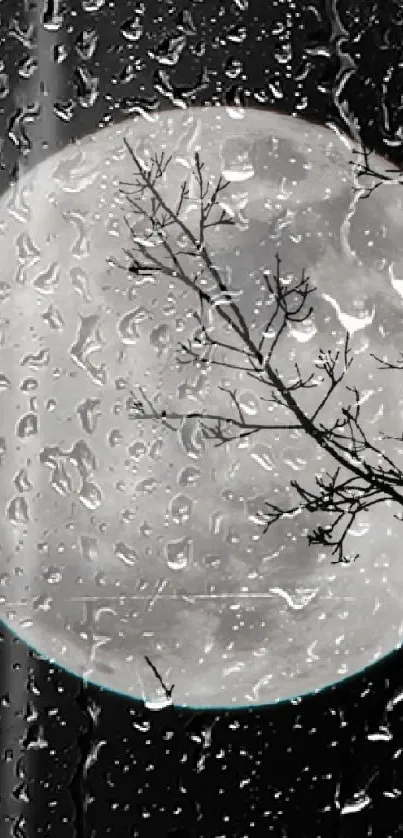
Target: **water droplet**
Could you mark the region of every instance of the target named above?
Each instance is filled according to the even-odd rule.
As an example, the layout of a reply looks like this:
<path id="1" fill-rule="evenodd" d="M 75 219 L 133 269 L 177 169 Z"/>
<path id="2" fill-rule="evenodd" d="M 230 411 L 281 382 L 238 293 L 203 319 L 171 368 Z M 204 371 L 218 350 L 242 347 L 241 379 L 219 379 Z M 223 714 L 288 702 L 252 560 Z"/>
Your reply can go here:
<path id="1" fill-rule="evenodd" d="M 89 13 L 98 11 L 105 5 L 105 0 L 82 0 L 82 7 L 84 11 Z"/>
<path id="2" fill-rule="evenodd" d="M 120 518 L 121 522 L 125 524 L 130 523 L 135 520 L 136 515 L 135 514 L 132 510 L 127 509 L 122 511 Z"/>
<path id="3" fill-rule="evenodd" d="M 113 448 L 117 446 L 123 442 L 123 437 L 121 432 L 117 429 L 113 429 L 110 433 L 108 439 L 109 445 Z"/>
<path id="4" fill-rule="evenodd" d="M 152 534 L 153 530 L 150 524 L 146 521 L 144 521 L 139 527 L 139 533 L 145 537 L 148 537 Z"/>
<path id="5" fill-rule="evenodd" d="M 240 24 L 236 24 L 230 28 L 225 36 L 228 41 L 239 44 L 244 42 L 246 38 L 247 34 L 246 27 L 240 25 Z"/>
<path id="6" fill-rule="evenodd" d="M 100 488 L 94 482 L 88 481 L 83 481 L 79 495 L 79 499 L 84 507 L 92 511 L 94 511 L 99 508 L 102 503 L 102 494 Z"/>
<path id="7" fill-rule="evenodd" d="M 21 366 L 27 366 L 33 369 L 37 370 L 42 368 L 48 365 L 50 360 L 50 353 L 48 349 L 44 349 L 35 354 L 28 354 L 23 358 L 21 362 Z"/>
<path id="8" fill-rule="evenodd" d="M 16 238 L 15 245 L 18 259 L 29 264 L 33 264 L 39 260 L 41 253 L 39 249 L 35 245 L 30 236 L 27 232 L 23 232 Z"/>
<path id="9" fill-rule="evenodd" d="M 349 528 L 348 534 L 356 537 L 360 537 L 367 534 L 369 532 L 371 525 L 369 521 L 356 521 L 353 527 Z"/>
<path id="10" fill-rule="evenodd" d="M 220 533 L 224 520 L 224 516 L 221 512 L 215 511 L 210 514 L 209 525 L 209 530 L 211 534 L 216 535 Z"/>
<path id="11" fill-rule="evenodd" d="M 5 319 L 0 318 L 0 347 L 6 345 L 9 328 L 10 324 L 8 320 L 3 320 Z"/>
<path id="12" fill-rule="evenodd" d="M 300 343 L 304 343 L 308 342 L 317 334 L 318 330 L 312 318 L 307 318 L 296 327 L 295 327 L 287 323 L 288 330 L 290 335 L 294 338 Z"/>
<path id="13" fill-rule="evenodd" d="M 9 283 L 5 282 L 0 282 L 0 303 L 5 301 L 10 298 L 11 292 L 11 287 Z"/>
<path id="14" fill-rule="evenodd" d="M 0 392 L 3 392 L 7 390 L 11 387 L 11 382 L 8 377 L 4 374 L 0 374 Z"/>
<path id="15" fill-rule="evenodd" d="M 206 385 L 208 382 L 206 374 L 204 372 L 199 375 L 195 381 L 191 382 L 187 381 L 187 380 L 178 385 L 177 390 L 178 399 L 188 398 L 197 399 L 204 396 Z"/>
<path id="16" fill-rule="evenodd" d="M 33 607 L 34 611 L 42 611 L 47 612 L 51 610 L 53 603 L 53 598 L 49 596 L 42 595 L 37 597 L 33 600 Z"/>
<path id="17" fill-rule="evenodd" d="M 244 391 L 239 394 L 238 399 L 239 404 L 241 409 L 243 413 L 249 416 L 254 416 L 258 413 L 259 407 L 259 403 L 254 393 L 248 391 Z"/>
<path id="18" fill-rule="evenodd" d="M 36 290 L 43 294 L 52 294 L 59 283 L 60 277 L 60 270 L 57 263 L 52 263 L 47 270 L 43 271 L 36 276 L 32 283 Z"/>
<path id="19" fill-rule="evenodd" d="M 21 469 L 14 477 L 14 484 L 16 487 L 17 491 L 21 493 L 25 491 L 29 491 L 32 487 L 32 484 L 30 483 L 26 469 Z"/>
<path id="20" fill-rule="evenodd" d="M 9 84 L 9 78 L 7 74 L 5 73 L 0 73 L 0 99 L 3 99 L 7 97 L 9 93 L 10 89 Z"/>
<path id="21" fill-rule="evenodd" d="M 187 567 L 192 558 L 193 545 L 193 541 L 187 537 L 184 537 L 179 539 L 170 541 L 166 544 L 165 549 L 166 559 L 168 567 L 173 570 L 181 570 Z"/>
<path id="22" fill-rule="evenodd" d="M 225 537 L 225 541 L 230 544 L 236 544 L 240 543 L 240 535 L 231 527 L 229 527 L 227 533 Z"/>
<path id="23" fill-rule="evenodd" d="M 78 36 L 75 42 L 75 47 L 78 54 L 84 61 L 88 60 L 92 58 L 96 50 L 98 42 L 98 36 L 96 30 L 92 29 L 83 29 Z"/>
<path id="24" fill-rule="evenodd" d="M 82 556 L 85 561 L 93 562 L 97 561 L 98 557 L 98 542 L 96 537 L 92 536 L 84 535 L 80 535 L 80 547 Z"/>
<path id="25" fill-rule="evenodd" d="M 67 123 L 71 121 L 74 115 L 76 108 L 76 103 L 73 99 L 69 99 L 66 101 L 55 100 L 53 106 L 53 111 L 60 120 Z M 56 63 L 62 63 L 68 57 L 68 53 L 64 45 L 56 45 L 54 49 L 55 59 Z"/>
<path id="26" fill-rule="evenodd" d="M 144 456 L 147 450 L 146 444 L 142 441 L 136 441 L 129 446 L 128 451 L 129 455 L 135 459 L 139 459 Z"/>
<path id="27" fill-rule="evenodd" d="M 154 711 L 158 711 L 163 709 L 172 705 L 173 701 L 172 697 L 166 694 L 162 689 L 156 691 L 160 694 L 154 697 L 144 697 L 144 707 L 149 710 Z"/>
<path id="28" fill-rule="evenodd" d="M 17 425 L 17 436 L 20 438 L 26 438 L 37 434 L 39 429 L 39 424 L 37 415 L 33 413 L 28 413 L 21 417 Z"/>
<path id="29" fill-rule="evenodd" d="M 265 516 L 267 516 L 267 504 L 268 498 L 262 495 L 263 496 L 257 496 L 247 500 L 246 504 L 247 518 L 253 523 L 263 526 L 265 523 Z"/>
<path id="30" fill-rule="evenodd" d="M 164 446 L 164 443 L 160 436 L 156 439 L 151 444 L 148 450 L 148 456 L 154 460 L 158 460 L 160 456 L 162 450 Z"/>
<path id="31" fill-rule="evenodd" d="M 37 380 L 33 378 L 27 378 L 22 381 L 20 388 L 23 392 L 31 392 L 35 390 L 39 386 Z"/>
<path id="32" fill-rule="evenodd" d="M 178 494 L 170 501 L 170 513 L 175 524 L 183 524 L 189 521 L 191 516 L 193 503 L 189 497 L 183 494 Z"/>
<path id="33" fill-rule="evenodd" d="M 251 458 L 255 460 L 265 471 L 272 471 L 274 467 L 274 463 L 272 457 L 272 452 L 270 448 L 262 444 L 255 444 L 250 453 Z"/>
<path id="34" fill-rule="evenodd" d="M 131 43 L 136 42 L 142 38 L 143 32 L 143 25 L 140 16 L 136 15 L 132 17 L 125 20 L 121 26 L 120 31 L 123 36 L 127 41 Z"/>
<path id="35" fill-rule="evenodd" d="M 154 349 L 156 349 L 159 357 L 166 350 L 169 345 L 170 333 L 169 327 L 164 324 L 162 324 L 152 330 L 150 334 L 150 342 Z"/>
<path id="36" fill-rule="evenodd" d="M 70 348 L 70 354 L 73 361 L 81 368 L 87 372 L 93 382 L 99 385 L 106 385 L 107 377 L 106 365 L 103 363 L 97 366 L 91 362 L 90 356 L 98 352 L 104 348 L 105 343 L 101 336 L 97 325 L 99 321 L 99 315 L 90 315 L 86 317 L 79 316 L 80 323 L 75 343 Z"/>
<path id="37" fill-rule="evenodd" d="M 65 464 L 61 461 L 56 463 L 53 469 L 51 477 L 50 484 L 57 493 L 63 497 L 71 493 L 73 486 L 72 480 L 67 471 Z"/>
<path id="38" fill-rule="evenodd" d="M 139 333 L 136 326 L 150 317 L 149 313 L 145 308 L 141 307 L 128 312 L 119 320 L 117 327 L 118 334 L 123 343 L 129 345 L 135 343 L 139 336 Z"/>
<path id="39" fill-rule="evenodd" d="M 29 514 L 28 503 L 25 497 L 21 496 L 17 496 L 11 499 L 7 507 L 7 516 L 12 523 L 17 525 L 29 523 Z"/>
<path id="40" fill-rule="evenodd" d="M 196 485 L 200 479 L 201 473 L 199 469 L 189 466 L 184 468 L 179 472 L 178 479 L 178 485 L 185 486 Z"/>
<path id="41" fill-rule="evenodd" d="M 150 494 L 154 492 L 157 487 L 157 481 L 153 478 L 147 478 L 138 483 L 135 488 L 135 491 L 141 494 Z"/>
<path id="42" fill-rule="evenodd" d="M 63 576 L 62 572 L 59 567 L 53 566 L 43 567 L 43 573 L 42 573 L 44 580 L 50 584 L 57 584 L 62 581 Z"/>
<path id="43" fill-rule="evenodd" d="M 81 212 L 69 210 L 71 211 L 64 213 L 64 218 L 72 223 L 76 229 L 77 233 L 77 236 L 71 248 L 71 254 L 78 259 L 88 256 L 89 250 L 89 241 L 87 235 L 86 224 L 86 215 Z M 81 68 L 80 69 L 76 72 L 80 72 Z"/>
<path id="44" fill-rule="evenodd" d="M 202 565 L 208 569 L 218 569 L 222 564 L 222 559 L 219 555 L 215 554 L 205 554 L 202 559 Z"/>
<path id="45" fill-rule="evenodd" d="M 77 411 L 83 428 L 87 433 L 92 434 L 96 427 L 97 422 L 101 415 L 101 411 L 97 410 L 100 404 L 100 400 L 95 398 L 87 398 L 85 401 L 80 403 L 77 407 Z"/>
<path id="46" fill-rule="evenodd" d="M 282 461 L 294 471 L 300 471 L 304 470 L 307 466 L 307 461 L 301 457 L 296 455 L 295 449 L 284 447 L 282 451 Z"/>
<path id="47" fill-rule="evenodd" d="M 180 35 L 180 36 L 164 38 L 157 47 L 155 51 L 150 50 L 149 55 L 161 65 L 171 66 L 176 66 L 186 45 L 187 39 L 185 35 Z"/>
<path id="48" fill-rule="evenodd" d="M 38 60 L 33 56 L 28 56 L 19 63 L 18 72 L 19 76 L 24 79 L 28 79 L 32 77 L 36 71 L 38 66 Z"/>
<path id="49" fill-rule="evenodd" d="M 25 266 L 21 265 L 17 268 L 15 275 L 15 283 L 18 285 L 26 285 L 27 283 L 27 271 Z"/>
<path id="50" fill-rule="evenodd" d="M 86 158 L 82 151 L 72 151 L 72 155 L 68 160 L 64 159 L 59 163 L 53 174 L 53 178 L 63 191 L 70 193 L 77 193 L 82 191 L 92 185 L 99 175 L 99 171 L 96 160 L 90 164 L 88 158 Z"/>
<path id="51" fill-rule="evenodd" d="M 78 440 L 67 454 L 70 460 L 77 468 L 81 476 L 84 480 L 92 474 L 97 468 L 97 463 L 95 455 L 87 443 L 83 440 Z"/>
<path id="52" fill-rule="evenodd" d="M 97 100 L 99 95 L 99 77 L 92 75 L 88 68 L 81 65 L 76 68 L 74 75 L 75 86 L 77 99 L 83 108 L 91 108 Z"/>
<path id="53" fill-rule="evenodd" d="M 48 308 L 46 312 L 42 314 L 42 318 L 49 327 L 54 330 L 60 330 L 63 328 L 64 324 L 63 318 L 61 312 L 55 306 L 51 304 Z"/>
<path id="54" fill-rule="evenodd" d="M 205 450 L 205 440 L 202 427 L 201 429 L 200 421 L 196 418 L 188 417 L 183 420 L 179 429 L 179 439 L 181 446 L 188 456 L 194 459 L 199 459 L 203 454 Z"/>
<path id="55" fill-rule="evenodd" d="M 114 545 L 114 551 L 116 556 L 127 566 L 132 567 L 138 560 L 136 552 L 131 546 L 126 545 L 122 542 L 119 542 Z"/>
<path id="56" fill-rule="evenodd" d="M 71 279 L 74 290 L 80 295 L 85 302 L 91 302 L 91 296 L 89 290 L 89 279 L 87 275 L 83 269 L 79 267 L 71 268 L 70 275 Z"/>

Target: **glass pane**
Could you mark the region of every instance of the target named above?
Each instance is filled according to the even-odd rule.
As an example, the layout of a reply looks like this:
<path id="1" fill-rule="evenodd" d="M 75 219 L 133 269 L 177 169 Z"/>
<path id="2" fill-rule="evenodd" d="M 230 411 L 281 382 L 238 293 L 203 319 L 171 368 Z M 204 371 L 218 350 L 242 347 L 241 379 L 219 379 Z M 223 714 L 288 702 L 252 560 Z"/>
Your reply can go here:
<path id="1" fill-rule="evenodd" d="M 371 785 L 383 769 L 371 743 L 389 744 L 400 695 L 396 671 L 402 634 L 400 544 L 403 498 L 401 296 L 401 7 L 391 0 L 382 8 L 361 3 L 257 4 L 242 0 L 222 5 L 86 1 L 3 4 L 1 22 L 0 103 L 1 107 L 0 450 L 1 774 L 1 816 L 4 835 L 232 835 L 349 834 L 358 817 L 373 831 L 378 812 L 400 795 L 398 780 L 390 769 L 377 812 Z"/>

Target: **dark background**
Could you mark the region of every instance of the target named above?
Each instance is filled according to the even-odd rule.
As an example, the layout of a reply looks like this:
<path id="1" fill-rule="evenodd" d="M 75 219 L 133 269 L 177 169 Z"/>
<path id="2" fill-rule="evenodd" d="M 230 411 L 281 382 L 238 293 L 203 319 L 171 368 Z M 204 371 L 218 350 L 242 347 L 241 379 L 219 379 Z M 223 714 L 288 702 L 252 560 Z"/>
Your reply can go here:
<path id="1" fill-rule="evenodd" d="M 285 838 L 344 838 L 366 836 L 389 838 L 403 834 L 403 653 L 398 651 L 364 673 L 318 695 L 271 707 L 229 712 L 194 713 L 173 708 L 151 712 L 138 703 L 84 684 L 34 655 L 3 627 L 0 636 L 0 838 L 42 836 L 71 838 L 199 836 L 203 838 L 246 838 L 263 835 Z M 265 2 L 254 0 L 138 2 L 90 0 L 40 3 L 0 1 L 0 189 L 4 191 L 17 174 L 76 137 L 143 111 L 216 101 L 277 110 L 322 123 L 331 121 L 401 167 L 403 160 L 403 4 L 390 0 Z M 175 38 L 186 35 L 182 54 L 175 57 Z"/>

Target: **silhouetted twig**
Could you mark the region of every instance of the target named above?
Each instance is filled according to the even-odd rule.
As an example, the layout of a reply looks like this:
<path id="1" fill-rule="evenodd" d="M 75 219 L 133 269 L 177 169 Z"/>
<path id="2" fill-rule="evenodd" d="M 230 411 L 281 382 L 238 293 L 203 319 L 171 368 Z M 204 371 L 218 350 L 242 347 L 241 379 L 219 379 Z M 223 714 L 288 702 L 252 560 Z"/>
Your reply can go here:
<path id="1" fill-rule="evenodd" d="M 267 387 L 269 397 L 260 399 L 285 411 L 285 421 L 281 423 L 258 423 L 247 420 L 236 390 L 220 388 L 228 397 L 229 415 L 219 415 L 207 411 L 177 412 L 158 409 L 141 388 L 131 393 L 126 406 L 131 417 L 162 422 L 173 431 L 188 417 L 196 420 L 205 438 L 219 445 L 256 434 L 282 430 L 304 433 L 329 455 L 335 466 L 334 472 L 315 477 L 316 487 L 312 492 L 295 480 L 290 485 L 295 491 L 297 503 L 287 510 L 268 501 L 261 521 L 265 531 L 282 518 L 297 515 L 305 510 L 311 513 L 326 513 L 330 519 L 328 524 L 315 524 L 307 535 L 309 543 L 330 548 L 334 563 L 345 563 L 355 559 L 358 554 L 348 555 L 345 550 L 345 541 L 358 516 L 373 506 L 390 500 L 403 508 L 403 472 L 383 450 L 370 440 L 362 425 L 360 395 L 356 387 L 344 386 L 344 392 L 350 394 L 350 401 L 330 423 L 324 421 L 324 409 L 345 377 L 353 362 L 348 332 L 341 351 L 321 350 L 314 364 L 316 371 L 305 377 L 296 361 L 292 376 L 283 375 L 276 365 L 276 353 L 282 338 L 290 328 L 305 321 L 312 315 L 311 294 L 315 290 L 306 274 L 285 281 L 282 275 L 280 255 L 276 254 L 274 270 L 264 270 L 263 275 L 269 314 L 263 330 L 257 341 L 237 302 L 238 292 L 233 290 L 211 258 L 206 235 L 207 228 L 233 224 L 234 220 L 218 202 L 228 183 L 221 177 L 214 186 L 204 180 L 204 165 L 196 153 L 192 171 L 196 186 L 196 197 L 190 194 L 188 181 L 182 183 L 176 203 L 171 207 L 164 198 L 160 185 L 166 176 L 171 160 L 165 153 L 155 155 L 146 166 L 126 142 L 135 170 L 130 192 L 125 192 L 131 214 L 142 222 L 142 233 L 126 219 L 132 242 L 132 249 L 125 251 L 130 260 L 130 271 L 137 275 L 153 273 L 168 276 L 197 294 L 200 311 L 193 314 L 198 328 L 190 341 L 178 344 L 178 362 L 194 364 L 198 369 L 216 366 L 242 372 Z M 225 340 L 213 333 L 209 315 L 214 311 L 233 339 Z M 299 394 L 308 389 L 319 391 L 316 403 L 310 412 L 303 408 Z M 199 215 L 196 232 L 184 219 L 184 211 L 191 200 L 193 208 L 196 200 Z M 396 367 L 383 361 L 384 369 Z"/>
<path id="2" fill-rule="evenodd" d="M 161 685 L 164 691 L 166 697 L 170 699 L 172 697 L 172 693 L 174 688 L 174 683 L 169 687 L 165 684 L 158 670 L 146 654 L 144 657 L 148 665 Z"/>
<path id="3" fill-rule="evenodd" d="M 356 181 L 355 190 L 360 192 L 360 199 L 367 199 L 381 186 L 387 183 L 403 184 L 403 175 L 399 175 L 399 170 L 395 167 L 385 170 L 381 172 L 373 167 L 370 160 L 371 151 L 363 146 L 362 148 L 353 152 L 356 158 L 352 163 L 354 167 L 354 172 Z M 371 184 L 363 186 L 363 178 L 371 178 Z"/>

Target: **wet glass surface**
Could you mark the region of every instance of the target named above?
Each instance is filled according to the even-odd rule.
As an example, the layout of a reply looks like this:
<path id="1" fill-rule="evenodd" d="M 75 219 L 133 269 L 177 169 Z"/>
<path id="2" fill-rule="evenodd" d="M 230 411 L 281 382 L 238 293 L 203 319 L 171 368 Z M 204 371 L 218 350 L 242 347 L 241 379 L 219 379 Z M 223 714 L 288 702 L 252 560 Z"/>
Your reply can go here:
<path id="1" fill-rule="evenodd" d="M 399 556 L 401 463 L 401 327 L 400 188 L 401 145 L 399 56 L 402 11 L 399 5 L 329 4 L 281 4 L 266 11 L 238 1 L 219 7 L 90 2 L 2 7 L 0 229 L 3 254 L 0 289 L 1 509 L 0 615 L 2 619 L 1 814 L 5 835 L 132 835 L 294 835 L 296 814 L 304 807 L 297 834 L 357 834 L 359 818 L 368 834 L 397 835 L 400 689 L 396 672 L 401 633 L 401 579 Z M 361 140 L 378 154 L 357 156 Z"/>

